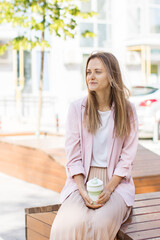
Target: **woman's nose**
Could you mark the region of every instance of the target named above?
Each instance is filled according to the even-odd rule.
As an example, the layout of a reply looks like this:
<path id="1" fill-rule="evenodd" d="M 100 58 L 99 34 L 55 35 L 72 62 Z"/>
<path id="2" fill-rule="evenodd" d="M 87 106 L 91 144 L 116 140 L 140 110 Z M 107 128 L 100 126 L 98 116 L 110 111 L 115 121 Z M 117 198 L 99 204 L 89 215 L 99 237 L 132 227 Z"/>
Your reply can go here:
<path id="1" fill-rule="evenodd" d="M 93 73 L 91 73 L 90 77 L 91 79 L 95 79 L 95 74 Z"/>

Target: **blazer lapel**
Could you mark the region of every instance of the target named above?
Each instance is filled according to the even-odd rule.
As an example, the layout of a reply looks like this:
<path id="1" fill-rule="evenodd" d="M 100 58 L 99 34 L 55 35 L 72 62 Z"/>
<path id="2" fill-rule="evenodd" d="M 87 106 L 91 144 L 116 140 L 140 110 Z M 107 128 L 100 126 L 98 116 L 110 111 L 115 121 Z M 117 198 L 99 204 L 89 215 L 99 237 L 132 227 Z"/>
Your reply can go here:
<path id="1" fill-rule="evenodd" d="M 82 149 L 85 149 L 85 157 L 86 165 L 85 169 L 86 173 L 86 177 L 85 181 L 87 180 L 90 167 L 92 157 L 93 143 L 93 136 L 92 134 L 88 132 L 87 128 L 84 127 L 83 130 L 83 135 L 82 133 L 83 139 L 83 144 L 85 144 L 84 148 Z M 81 110 L 81 114 L 82 112 L 81 119 L 83 125 L 83 121 L 84 113 L 85 109 L 86 99 L 82 102 Z"/>
<path id="2" fill-rule="evenodd" d="M 108 147 L 107 145 L 108 151 L 108 164 L 107 164 L 108 166 L 111 158 L 111 154 L 113 146 L 113 145 L 115 138 L 114 133 L 113 135 L 114 127 L 114 117 L 113 115 L 114 111 L 112 106 L 111 111 L 111 113 L 110 118 L 108 123 L 109 125 L 108 140 Z"/>

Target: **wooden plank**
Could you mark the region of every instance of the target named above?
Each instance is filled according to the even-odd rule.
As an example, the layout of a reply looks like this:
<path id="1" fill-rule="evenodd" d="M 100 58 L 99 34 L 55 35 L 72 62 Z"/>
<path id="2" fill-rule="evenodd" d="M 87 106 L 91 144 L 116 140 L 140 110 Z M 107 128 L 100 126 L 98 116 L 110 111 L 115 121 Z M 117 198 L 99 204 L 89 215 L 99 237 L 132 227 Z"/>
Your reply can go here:
<path id="1" fill-rule="evenodd" d="M 134 224 L 128 224 L 121 227 L 121 230 L 125 232 L 125 234 L 136 232 L 147 230 L 155 229 L 160 228 L 160 220 L 154 220 L 156 221 L 152 220 L 154 221 L 143 222 L 139 222 Z"/>
<path id="2" fill-rule="evenodd" d="M 30 229 L 27 229 L 27 239 L 25 240 L 47 240 L 50 238 L 41 235 L 38 233 Z"/>
<path id="3" fill-rule="evenodd" d="M 27 164 L 29 162 L 31 164 L 33 163 L 34 164 L 30 158 L 32 157 L 35 161 L 37 158 L 37 163 L 40 163 L 44 161 L 44 159 L 50 159 L 50 162 L 55 161 L 57 161 L 47 153 L 39 149 L 30 148 L 30 147 L 19 146 L 8 143 L 2 143 L 0 140 L 0 147 L 1 145 L 0 151 L 5 155 L 8 160 L 11 160 L 8 157 L 10 156 L 11 152 L 13 152 L 17 155 L 16 158 L 16 159 L 21 160 L 21 156 L 23 155 L 24 159 L 27 159 L 28 161 L 28 162 L 24 162 Z M 30 154 L 30 155 L 27 154 L 29 150 Z M 56 156 L 56 152 L 55 150 L 55 154 Z M 64 169 L 64 166 L 60 166 L 63 167 Z M 39 167 L 41 167 L 40 165 Z"/>
<path id="4" fill-rule="evenodd" d="M 134 204 L 134 208 L 145 207 L 151 206 L 155 206 L 160 205 L 160 198 L 155 198 L 157 199 L 149 199 L 142 201 L 136 201 Z"/>
<path id="5" fill-rule="evenodd" d="M 145 186 L 146 187 L 142 186 L 144 187 L 139 187 L 135 186 L 136 188 L 135 192 L 136 194 L 140 194 L 148 192 L 155 192 L 160 191 L 160 185 L 154 186 L 154 182 L 152 186 L 147 186 L 149 187 Z"/>
<path id="6" fill-rule="evenodd" d="M 137 187 L 142 186 L 140 187 L 145 186 L 149 186 L 153 185 L 154 182 L 154 185 L 160 185 L 160 175 L 156 176 L 142 177 L 144 178 L 140 177 L 142 178 L 134 178 L 134 183 Z"/>
<path id="7" fill-rule="evenodd" d="M 33 218 L 29 215 L 27 215 L 27 229 L 30 229 L 45 237 L 49 238 L 50 234 L 50 232 L 51 226 L 34 218 Z M 28 233 L 27 234 L 28 236 Z"/>
<path id="8" fill-rule="evenodd" d="M 160 228 L 157 228 L 157 229 L 142 231 L 131 233 L 128 234 L 128 235 L 131 239 L 138 240 L 142 240 L 149 239 L 153 238 L 160 237 Z"/>
<path id="9" fill-rule="evenodd" d="M 155 164 L 159 165 L 158 159 L 159 161 L 159 155 L 155 156 L 153 152 L 149 151 L 151 152 L 149 154 L 145 154 L 145 148 L 143 153 L 142 151 L 142 153 L 141 157 L 139 153 L 137 153 L 137 158 L 139 158 L 138 160 L 134 160 L 136 161 L 134 162 L 138 164 L 134 165 L 135 167 L 140 166 L 145 166 L 145 162 L 147 164 L 151 163 L 151 159 L 153 161 L 153 165 L 157 165 Z M 151 165 L 150 165 L 151 167 L 153 166 Z M 140 170 L 142 170 L 141 168 Z"/>
<path id="10" fill-rule="evenodd" d="M 5 162 L 12 163 L 14 159 L 14 164 L 15 164 L 27 167 L 34 168 L 40 171 L 45 172 L 47 169 L 48 173 L 52 173 L 52 169 L 47 167 L 53 166 L 51 165 L 56 164 L 57 164 L 57 163 L 54 158 L 52 158 L 45 153 L 36 149 L 25 149 L 24 147 L 20 147 L 22 148 L 20 153 L 17 151 L 19 151 L 19 147 L 13 147 L 15 148 L 10 151 L 6 152 L 6 149 L 4 148 L 0 150 L 1 153 L 3 157 L 2 160 L 0 157 L 0 161 L 4 162 L 4 158 L 5 158 Z M 60 168 L 55 169 L 55 175 L 58 176 L 64 177 L 64 174 L 62 174 L 64 169 L 64 167 L 58 164 L 59 167 Z M 15 155 L 10 158 L 11 152 L 14 152 Z"/>
<path id="11" fill-rule="evenodd" d="M 35 219 L 45 223 L 51 226 L 56 216 L 57 212 L 44 212 L 42 213 L 38 213 L 30 214 L 29 216 Z"/>
<path id="12" fill-rule="evenodd" d="M 158 177 L 160 170 L 160 156 L 143 147 L 143 146 L 139 144 L 138 146 L 138 150 L 136 156 L 132 174 L 133 178 L 135 179 L 139 177 L 143 177 L 148 176 L 148 177 L 157 175 Z M 150 164 L 151 160 L 152 158 L 152 164 Z M 149 166 L 151 167 L 148 167 Z"/>
<path id="13" fill-rule="evenodd" d="M 25 211 L 26 214 L 39 213 L 47 212 L 58 211 L 59 207 L 60 209 L 61 204 L 54 204 L 56 205 L 51 205 L 38 207 L 26 208 Z"/>
<path id="14" fill-rule="evenodd" d="M 5 162 L 1 163 L 0 164 L 0 171 L 1 171 L 7 174 L 24 180 L 25 181 L 32 183 L 37 184 L 43 187 L 59 192 L 61 192 L 62 189 L 65 183 L 65 179 L 59 177 L 59 179 L 54 176 L 54 167 L 53 169 L 53 173 L 49 175 L 50 174 L 45 173 L 41 173 L 32 169 L 18 166 L 17 164 L 17 166 L 13 164 L 14 165 L 9 165 Z M 55 168 L 57 167 L 56 165 Z M 14 168 L 14 172 L 13 170 Z"/>
<path id="15" fill-rule="evenodd" d="M 160 212 L 160 205 L 156 205 L 158 206 L 152 206 L 140 208 L 133 208 L 132 212 L 132 216 L 138 215 L 141 214 L 155 213 Z"/>
<path id="16" fill-rule="evenodd" d="M 156 237 L 158 238 L 150 238 L 150 240 L 160 240 L 160 237 Z"/>
<path id="17" fill-rule="evenodd" d="M 138 171 L 142 173 L 143 171 L 143 169 L 138 169 L 138 167 L 145 167 L 145 170 L 148 171 L 153 170 L 153 167 L 158 166 L 159 166 L 159 161 L 158 157 L 157 159 L 154 159 L 151 155 L 148 159 L 147 161 L 146 158 L 144 162 L 144 160 L 139 160 L 139 163 L 135 163 L 133 166 L 133 170 L 135 171 L 136 170 L 140 170 Z M 151 166 L 151 161 L 153 161 L 153 163 Z M 150 168 L 147 168 L 147 166 L 150 166 Z M 154 175 L 154 173 L 151 174 Z"/>
<path id="18" fill-rule="evenodd" d="M 135 201 L 141 201 L 142 200 L 143 201 L 149 199 L 153 199 L 160 198 L 160 192 L 153 192 L 151 193 L 137 194 L 135 196 Z"/>
<path id="19" fill-rule="evenodd" d="M 151 176 L 158 176 L 159 174 L 160 167 L 158 163 L 154 168 L 151 169 L 146 167 L 150 166 L 149 165 L 149 163 L 147 164 L 146 162 L 146 166 L 140 166 L 136 169 L 134 168 L 132 172 L 133 179 L 134 178 L 142 177 Z M 140 168 L 142 169 L 139 169 Z"/>
<path id="20" fill-rule="evenodd" d="M 130 216 L 126 222 L 121 226 L 123 226 L 127 224 L 133 224 L 143 222 L 151 221 L 156 220 L 160 220 L 160 214 L 159 212 L 157 213 L 152 213 L 144 215 L 137 215 L 133 216 L 131 214 Z"/>

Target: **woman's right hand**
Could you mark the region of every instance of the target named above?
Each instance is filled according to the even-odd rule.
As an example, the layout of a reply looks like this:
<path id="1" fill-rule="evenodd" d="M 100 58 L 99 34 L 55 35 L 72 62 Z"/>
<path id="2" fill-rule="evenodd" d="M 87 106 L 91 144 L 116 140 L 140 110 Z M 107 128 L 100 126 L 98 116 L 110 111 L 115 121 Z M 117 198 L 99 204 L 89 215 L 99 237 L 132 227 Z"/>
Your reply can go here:
<path id="1" fill-rule="evenodd" d="M 80 193 L 87 207 L 94 209 L 95 209 L 99 208 L 103 206 L 103 204 L 95 204 L 97 205 L 93 204 L 93 202 L 89 196 L 87 190 L 81 190 Z"/>
<path id="2" fill-rule="evenodd" d="M 81 174 L 76 174 L 78 175 L 74 175 L 74 179 L 78 187 L 80 193 L 87 207 L 94 209 L 96 209 L 101 207 L 105 204 L 93 204 L 93 202 L 90 198 L 86 189 L 84 182 L 84 176 Z"/>

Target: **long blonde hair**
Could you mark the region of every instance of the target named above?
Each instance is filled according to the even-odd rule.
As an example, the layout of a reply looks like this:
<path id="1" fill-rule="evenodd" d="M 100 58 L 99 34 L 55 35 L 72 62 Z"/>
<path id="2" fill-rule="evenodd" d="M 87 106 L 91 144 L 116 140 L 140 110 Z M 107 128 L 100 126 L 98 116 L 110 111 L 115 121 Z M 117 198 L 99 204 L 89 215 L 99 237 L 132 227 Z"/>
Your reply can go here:
<path id="1" fill-rule="evenodd" d="M 87 61 L 86 66 L 86 77 L 87 75 L 87 70 L 88 64 L 91 59 L 97 58 L 101 60 L 105 67 L 107 71 L 108 76 L 108 80 L 111 86 L 110 97 L 109 108 L 114 107 L 114 131 L 115 135 L 119 137 L 123 137 L 129 135 L 131 128 L 130 118 L 133 118 L 133 113 L 132 108 L 128 100 L 126 99 L 128 98 L 130 94 L 128 89 L 123 83 L 120 69 L 118 61 L 114 55 L 110 53 L 106 52 L 97 52 L 95 53 L 90 55 Z M 88 95 L 84 116 L 84 123 L 90 133 L 95 134 L 98 128 L 101 124 L 101 121 L 100 116 L 98 110 L 98 102 L 96 96 L 96 92 L 92 91 L 90 91 L 88 87 L 87 80 L 86 81 L 86 82 L 88 90 Z"/>

